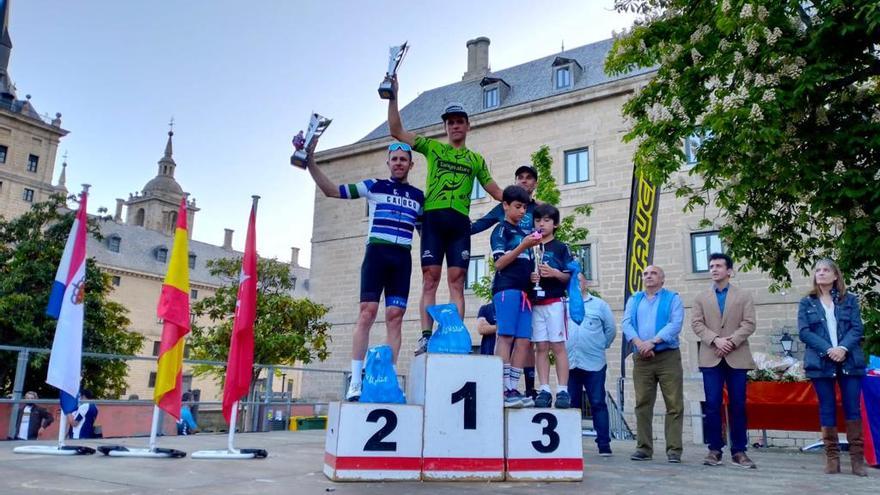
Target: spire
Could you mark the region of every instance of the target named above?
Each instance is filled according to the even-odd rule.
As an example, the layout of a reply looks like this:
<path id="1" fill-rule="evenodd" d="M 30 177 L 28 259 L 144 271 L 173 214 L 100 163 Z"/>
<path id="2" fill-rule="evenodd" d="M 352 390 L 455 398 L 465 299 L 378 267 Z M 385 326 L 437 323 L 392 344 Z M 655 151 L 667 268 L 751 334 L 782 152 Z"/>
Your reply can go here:
<path id="1" fill-rule="evenodd" d="M 172 116 L 169 125 L 168 137 L 163 157 L 158 161 L 158 176 L 165 176 L 173 178 L 176 164 L 172 156 L 173 154 L 173 148 L 172 139 L 174 134 L 173 131 L 174 120 Z"/>
<path id="2" fill-rule="evenodd" d="M 67 157 L 67 153 L 66 150 L 63 156 L 62 169 L 59 179 L 58 183 L 57 188 L 67 191 L 66 186 L 66 179 Z"/>
<path id="3" fill-rule="evenodd" d="M 0 97 L 7 99 L 15 99 L 15 88 L 8 74 L 8 67 L 12 46 L 11 38 L 9 34 L 9 13 L 11 0 L 0 0 Z"/>
<path id="4" fill-rule="evenodd" d="M 169 127 L 168 138 L 165 150 L 164 158 L 172 159 L 172 143 L 173 131 L 174 119 L 172 115 L 169 123 Z"/>

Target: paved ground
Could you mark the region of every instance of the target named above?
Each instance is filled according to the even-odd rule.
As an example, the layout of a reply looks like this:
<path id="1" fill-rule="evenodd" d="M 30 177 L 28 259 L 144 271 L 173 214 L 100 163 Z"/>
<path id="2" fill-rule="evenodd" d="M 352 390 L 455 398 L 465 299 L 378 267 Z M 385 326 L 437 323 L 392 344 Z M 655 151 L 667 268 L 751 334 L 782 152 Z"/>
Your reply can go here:
<path id="1" fill-rule="evenodd" d="M 93 494 L 150 494 L 179 492 L 188 494 L 324 494 L 345 495 L 364 494 L 391 495 L 421 493 L 427 494 L 500 493 L 507 495 L 546 493 L 555 495 L 576 494 L 663 494 L 748 493 L 760 495 L 830 493 L 836 494 L 877 494 L 880 489 L 880 470 L 871 470 L 867 480 L 847 474 L 828 476 L 821 473 L 823 454 L 775 450 L 751 451 L 751 456 L 759 465 L 759 470 L 746 470 L 728 465 L 715 468 L 702 466 L 703 448 L 687 445 L 682 465 L 674 465 L 658 460 L 636 463 L 627 459 L 635 444 L 631 442 L 613 442 L 615 454 L 612 458 L 598 458 L 592 439 L 585 439 L 585 480 L 581 483 L 399 483 L 332 483 L 322 473 L 323 431 L 240 434 L 236 443 L 241 447 L 257 447 L 269 450 L 269 457 L 262 460 L 230 461 L 154 459 L 107 458 L 102 455 L 67 457 L 21 455 L 12 453 L 12 448 L 25 442 L 5 442 L 0 445 L 0 494 L 88 493 Z M 188 451 L 224 448 L 225 435 L 198 435 L 187 437 L 163 437 L 160 446 Z M 146 438 L 100 440 L 102 444 L 123 444 L 134 447 L 146 446 Z"/>

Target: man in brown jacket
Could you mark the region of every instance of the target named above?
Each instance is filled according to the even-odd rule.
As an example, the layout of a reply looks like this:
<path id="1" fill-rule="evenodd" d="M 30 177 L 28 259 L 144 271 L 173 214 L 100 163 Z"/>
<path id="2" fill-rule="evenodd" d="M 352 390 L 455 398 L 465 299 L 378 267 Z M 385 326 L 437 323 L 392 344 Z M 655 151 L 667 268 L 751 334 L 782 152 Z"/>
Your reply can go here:
<path id="1" fill-rule="evenodd" d="M 745 405 L 746 395 L 747 371 L 755 367 L 747 339 L 755 332 L 755 311 L 752 297 L 749 293 L 729 284 L 733 271 L 733 261 L 728 255 L 714 252 L 710 256 L 709 269 L 713 284 L 712 288 L 698 295 L 695 299 L 692 314 L 692 328 L 699 338 L 699 365 L 703 375 L 705 398 L 705 426 L 709 451 L 704 461 L 704 465 L 717 466 L 722 464 L 722 449 L 725 444 L 722 432 L 721 410 L 724 386 L 727 386 L 729 426 L 731 435 L 731 453 L 733 465 L 754 469 L 755 465 L 746 454 L 748 440 Z"/>

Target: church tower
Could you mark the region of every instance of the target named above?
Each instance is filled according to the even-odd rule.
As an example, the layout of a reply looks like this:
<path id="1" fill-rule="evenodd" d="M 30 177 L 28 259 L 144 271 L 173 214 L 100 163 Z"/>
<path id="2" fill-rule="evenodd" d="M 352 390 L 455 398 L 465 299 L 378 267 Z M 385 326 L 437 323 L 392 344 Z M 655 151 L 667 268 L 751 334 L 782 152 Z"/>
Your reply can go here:
<path id="1" fill-rule="evenodd" d="M 133 194 L 123 203 L 127 207 L 126 218 L 126 224 L 143 227 L 147 229 L 158 231 L 172 235 L 176 226 L 178 209 L 181 198 L 186 194 L 174 177 L 176 163 L 173 158 L 173 131 L 169 130 L 168 137 L 163 157 L 158 162 L 158 168 L 157 175 L 146 184 L 141 192 Z M 195 212 L 200 211 L 196 206 L 195 199 L 187 200 L 187 217 L 188 233 L 191 238 Z"/>

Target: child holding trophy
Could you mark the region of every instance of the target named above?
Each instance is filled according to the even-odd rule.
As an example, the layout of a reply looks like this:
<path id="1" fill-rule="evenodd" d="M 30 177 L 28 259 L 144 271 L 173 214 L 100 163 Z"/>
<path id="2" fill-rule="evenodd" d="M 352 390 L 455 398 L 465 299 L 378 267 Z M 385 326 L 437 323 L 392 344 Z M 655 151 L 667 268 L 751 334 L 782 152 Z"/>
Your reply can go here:
<path id="1" fill-rule="evenodd" d="M 552 398 L 549 377 L 550 370 L 549 351 L 552 350 L 555 357 L 557 379 L 556 408 L 565 409 L 570 408 L 571 398 L 567 389 L 568 377 L 568 359 L 565 345 L 567 337 L 566 324 L 566 309 L 563 301 L 571 274 L 566 267 L 572 260 L 569 248 L 563 243 L 556 239 L 554 233 L 560 222 L 560 214 L 557 208 L 549 204 L 540 204 L 535 207 L 534 218 L 536 232 L 541 234 L 541 240 L 533 249 L 535 253 L 535 270 L 531 275 L 531 282 L 535 284 L 532 291 L 532 341 L 536 346 L 536 365 L 540 388 L 534 403 L 536 407 L 546 408 L 551 406 Z"/>

